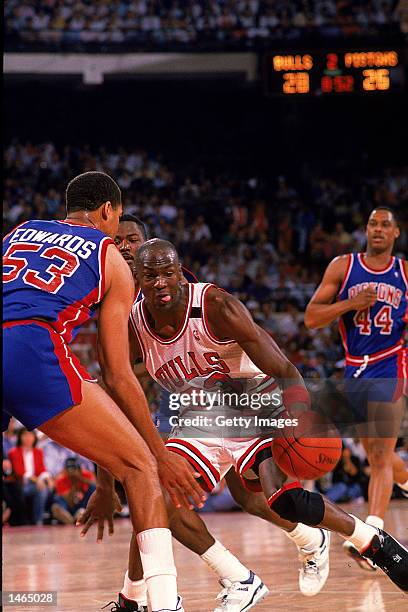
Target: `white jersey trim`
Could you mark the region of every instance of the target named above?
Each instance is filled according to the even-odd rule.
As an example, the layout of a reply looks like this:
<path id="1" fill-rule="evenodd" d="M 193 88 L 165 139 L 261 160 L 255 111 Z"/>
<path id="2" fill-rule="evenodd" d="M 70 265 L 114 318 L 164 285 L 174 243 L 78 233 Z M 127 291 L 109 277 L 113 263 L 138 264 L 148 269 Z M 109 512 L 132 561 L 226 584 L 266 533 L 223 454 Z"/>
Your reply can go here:
<path id="1" fill-rule="evenodd" d="M 205 305 L 205 299 L 208 292 L 211 288 L 219 288 L 213 284 L 208 284 L 202 289 L 201 302 L 202 319 L 204 330 L 211 341 L 217 344 L 224 345 L 232 344 L 237 342 L 234 340 L 221 340 L 215 337 L 212 333 L 207 323 L 207 317 Z"/>
<path id="2" fill-rule="evenodd" d="M 144 309 L 145 297 L 139 302 L 140 306 L 140 312 L 142 321 L 145 328 L 149 335 L 156 341 L 163 345 L 170 345 L 178 341 L 183 335 L 187 329 L 188 323 L 190 317 L 194 293 L 194 284 L 190 283 L 188 284 L 189 294 L 188 301 L 183 323 L 179 331 L 171 338 L 165 339 L 157 335 L 151 328 L 146 318 Z"/>
<path id="3" fill-rule="evenodd" d="M 406 285 L 407 290 L 408 292 L 408 280 L 404 267 L 404 261 L 401 259 L 399 259 L 399 261 L 401 272 L 402 277 Z"/>
<path id="4" fill-rule="evenodd" d="M 131 324 L 135 334 L 138 340 L 142 354 L 142 358 L 144 363 L 146 363 L 146 350 L 143 343 L 142 336 L 138 329 L 137 323 L 136 310 L 140 308 L 141 301 L 135 302 L 131 310 L 130 319 Z M 138 314 L 139 321 L 140 319 L 140 311 Z"/>
<path id="5" fill-rule="evenodd" d="M 363 269 L 368 272 L 372 274 L 380 275 L 386 273 L 388 273 L 392 268 L 394 264 L 395 260 L 395 256 L 392 256 L 390 262 L 385 269 L 379 270 L 375 270 L 369 267 L 368 266 L 368 265 L 364 263 L 364 259 L 363 258 L 364 254 L 362 253 L 358 253 L 357 257 L 360 264 Z"/>
<path id="6" fill-rule="evenodd" d="M 350 276 L 353 267 L 354 259 L 354 255 L 355 254 L 351 253 L 348 256 L 348 258 L 346 270 L 341 286 L 338 292 L 338 296 L 340 296 L 346 285 Z"/>

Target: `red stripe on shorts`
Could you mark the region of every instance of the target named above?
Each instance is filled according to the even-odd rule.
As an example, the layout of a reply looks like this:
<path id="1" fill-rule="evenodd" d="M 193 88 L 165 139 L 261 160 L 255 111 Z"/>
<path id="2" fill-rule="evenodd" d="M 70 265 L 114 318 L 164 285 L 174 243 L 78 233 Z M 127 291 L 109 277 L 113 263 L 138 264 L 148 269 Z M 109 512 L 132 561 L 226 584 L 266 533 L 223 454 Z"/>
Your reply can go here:
<path id="1" fill-rule="evenodd" d="M 187 460 L 200 475 L 204 481 L 205 485 L 201 484 L 202 488 L 210 493 L 214 489 L 214 485 L 210 480 L 202 467 L 194 458 L 185 451 L 183 449 L 172 446 L 169 446 L 168 449 L 169 451 L 174 452 L 178 454 Z M 218 478 L 217 482 L 220 480 Z"/>
<path id="2" fill-rule="evenodd" d="M 82 402 L 82 391 L 81 386 L 82 380 L 80 372 L 75 370 L 73 356 L 70 352 L 69 349 L 61 337 L 55 332 L 50 331 L 50 338 L 54 346 L 54 352 L 58 360 L 59 365 L 67 380 L 70 390 L 74 406 Z M 81 370 L 85 370 L 84 369 L 81 365 Z"/>
<path id="3" fill-rule="evenodd" d="M 200 458 L 207 467 L 217 481 L 218 483 L 220 475 L 208 459 L 192 444 L 188 442 L 185 439 L 173 438 L 167 440 L 168 443 L 171 442 L 177 443 L 183 445 Z"/>

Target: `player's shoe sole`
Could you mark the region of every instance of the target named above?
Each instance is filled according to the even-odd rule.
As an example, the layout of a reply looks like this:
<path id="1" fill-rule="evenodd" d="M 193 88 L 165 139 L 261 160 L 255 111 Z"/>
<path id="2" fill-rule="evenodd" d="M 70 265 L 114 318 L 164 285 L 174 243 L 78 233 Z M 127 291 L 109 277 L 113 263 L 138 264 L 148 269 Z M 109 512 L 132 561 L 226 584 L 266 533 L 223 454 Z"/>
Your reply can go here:
<path id="1" fill-rule="evenodd" d="M 377 569 L 376 565 L 369 559 L 364 557 L 352 543 L 346 540 L 343 544 L 343 548 L 347 555 L 355 561 L 359 566 L 362 569 L 369 572 L 375 572 Z"/>
<path id="2" fill-rule="evenodd" d="M 320 529 L 322 536 L 322 542 L 318 549 L 312 553 L 308 552 L 300 548 L 299 555 L 303 567 L 299 570 L 299 588 L 301 593 L 307 597 L 312 597 L 318 594 L 324 586 L 328 577 L 330 568 L 329 561 L 329 555 L 331 534 L 328 530 Z"/>

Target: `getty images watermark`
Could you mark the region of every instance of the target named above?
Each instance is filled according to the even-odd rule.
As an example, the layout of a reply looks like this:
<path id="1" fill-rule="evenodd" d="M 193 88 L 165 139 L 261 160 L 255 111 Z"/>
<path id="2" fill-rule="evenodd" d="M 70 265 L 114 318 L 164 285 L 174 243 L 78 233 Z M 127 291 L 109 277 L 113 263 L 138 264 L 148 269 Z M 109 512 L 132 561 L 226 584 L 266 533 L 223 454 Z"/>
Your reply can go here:
<path id="1" fill-rule="evenodd" d="M 244 393 L 216 391 L 208 391 L 193 389 L 186 393 L 171 393 L 169 397 L 169 409 L 178 413 L 170 416 L 169 423 L 172 427 L 197 427 L 201 428 L 236 427 L 247 429 L 252 427 L 275 428 L 281 429 L 287 427 L 298 425 L 298 419 L 278 417 L 285 411 L 280 392 L 272 393 Z M 257 410 L 261 414 L 254 414 Z"/>

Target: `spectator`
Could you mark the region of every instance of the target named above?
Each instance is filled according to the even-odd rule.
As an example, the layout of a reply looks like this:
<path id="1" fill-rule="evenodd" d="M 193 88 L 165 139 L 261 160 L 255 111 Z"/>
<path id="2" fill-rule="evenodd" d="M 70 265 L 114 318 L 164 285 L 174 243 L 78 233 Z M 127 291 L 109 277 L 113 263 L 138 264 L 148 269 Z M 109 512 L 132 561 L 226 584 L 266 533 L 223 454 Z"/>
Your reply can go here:
<path id="1" fill-rule="evenodd" d="M 15 447 L 17 443 L 16 426 L 16 420 L 12 416 L 8 423 L 7 429 L 3 432 L 3 436 L 2 440 L 3 444 L 3 457 L 7 457 L 10 449 Z M 22 426 L 20 423 L 20 427 Z"/>
<path id="2" fill-rule="evenodd" d="M 11 463 L 13 474 L 18 483 L 22 485 L 22 491 L 25 502 L 30 500 L 32 504 L 32 523 L 36 525 L 42 524 L 45 507 L 50 491 L 52 484 L 52 479 L 44 464 L 43 451 L 36 447 L 37 441 L 37 434 L 33 431 L 29 431 L 25 428 L 21 428 L 17 434 L 17 446 L 9 451 L 8 455 Z"/>
<path id="3" fill-rule="evenodd" d="M 21 484 L 13 477 L 11 460 L 7 458 L 3 458 L 2 466 L 3 468 L 2 482 L 3 504 L 3 524 L 8 523 L 12 526 L 19 526 L 27 524 L 26 509 Z"/>
<path id="4" fill-rule="evenodd" d="M 354 500 L 362 500 L 367 497 L 368 483 L 368 468 L 357 456 L 352 454 L 351 449 L 346 446 L 343 449 L 341 459 L 334 470 L 332 477 L 332 486 L 325 492 L 325 496 L 332 502 L 346 502 Z"/>
<path id="5" fill-rule="evenodd" d="M 55 494 L 51 508 L 53 517 L 63 524 L 73 524 L 79 517 L 84 510 L 92 493 L 96 490 L 95 483 L 95 474 L 83 468 L 76 457 L 71 457 L 65 460 L 64 471 L 55 479 Z"/>

